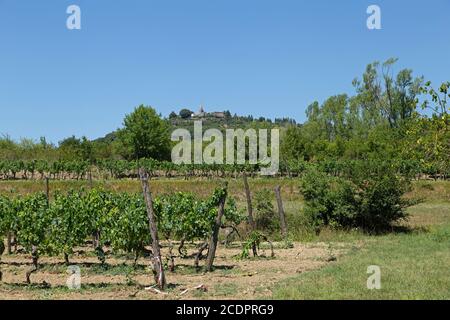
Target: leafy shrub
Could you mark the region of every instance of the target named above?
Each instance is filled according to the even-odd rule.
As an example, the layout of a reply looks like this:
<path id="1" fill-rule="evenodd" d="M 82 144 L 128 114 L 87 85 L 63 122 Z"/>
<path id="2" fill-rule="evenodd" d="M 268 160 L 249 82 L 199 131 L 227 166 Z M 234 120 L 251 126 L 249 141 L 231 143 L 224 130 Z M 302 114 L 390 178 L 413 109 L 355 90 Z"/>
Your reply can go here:
<path id="1" fill-rule="evenodd" d="M 8 198 L 1 195 L 0 196 L 0 236 L 5 236 L 6 232 L 11 230 L 11 222 L 13 214 L 12 207 L 12 201 Z"/>
<path id="2" fill-rule="evenodd" d="M 323 226 L 351 228 L 361 228 L 367 231 L 377 231 L 388 228 L 395 222 L 407 217 L 405 210 L 409 203 L 401 198 L 408 188 L 408 181 L 397 176 L 389 169 L 382 170 L 378 167 L 376 171 L 369 166 L 365 168 L 357 168 L 352 171 L 353 176 L 332 177 L 323 172 L 316 169 L 309 169 L 301 181 L 301 191 L 305 200 L 305 207 L 304 211 L 310 223 L 318 230 Z"/>
<path id="3" fill-rule="evenodd" d="M 114 208 L 108 211 L 106 219 L 108 226 L 104 231 L 104 237 L 108 239 L 110 244 L 114 250 L 121 250 L 128 253 L 134 253 L 135 260 L 144 253 L 146 245 L 150 245 L 151 241 L 148 224 L 148 218 L 143 197 L 140 195 L 134 195 L 130 196 L 125 193 L 119 193 L 114 198 Z M 96 253 L 101 258 L 101 251 Z"/>
<path id="4" fill-rule="evenodd" d="M 205 200 L 201 200 L 191 193 L 184 193 L 180 192 L 169 195 L 165 195 L 155 198 L 154 203 L 154 207 L 157 218 L 159 231 L 166 239 L 175 239 L 188 241 L 203 240 L 209 237 L 214 225 L 217 216 L 218 202 L 220 200 L 222 189 L 218 187 L 212 196 Z M 223 223 L 235 226 L 242 222 L 244 218 L 237 210 L 235 202 L 233 198 L 228 198 L 224 210 Z"/>
<path id="5" fill-rule="evenodd" d="M 278 219 L 276 219 L 274 207 L 272 203 L 272 195 L 269 189 L 263 189 L 257 192 L 256 192 L 254 197 L 256 213 L 255 220 L 256 225 L 257 229 L 261 230 L 265 230 L 269 232 L 274 231 L 277 227 L 277 223 Z"/>
<path id="6" fill-rule="evenodd" d="M 250 258 L 250 250 L 252 250 L 254 257 L 258 256 L 258 251 L 260 247 L 261 242 L 266 241 L 269 243 L 271 250 L 271 257 L 274 257 L 274 252 L 272 243 L 268 240 L 267 236 L 262 233 L 259 231 L 252 231 L 248 236 L 246 240 L 243 245 L 243 248 L 241 254 L 237 257 L 240 259 L 246 259 Z"/>
<path id="7" fill-rule="evenodd" d="M 305 214 L 314 227 L 319 228 L 325 226 L 343 227 L 352 225 L 355 220 L 358 210 L 357 206 L 356 191 L 354 185 L 344 179 L 340 178 L 331 177 L 324 173 L 315 169 L 312 169 L 306 173 L 301 183 L 301 188 L 305 201 Z"/>
<path id="8" fill-rule="evenodd" d="M 253 248 L 258 249 L 263 236 L 261 232 L 256 231 L 252 231 L 249 235 L 245 242 L 244 242 L 242 251 L 239 257 L 241 259 L 248 259 L 250 256 L 250 251 Z"/>
<path id="9" fill-rule="evenodd" d="M 387 228 L 393 223 L 406 218 L 408 216 L 404 209 L 410 204 L 401 198 L 407 189 L 407 183 L 394 175 L 387 174 L 387 175 L 376 177 L 368 180 L 363 187 L 360 196 L 360 211 L 357 217 L 357 224 L 366 230 L 370 230 L 375 231 Z"/>

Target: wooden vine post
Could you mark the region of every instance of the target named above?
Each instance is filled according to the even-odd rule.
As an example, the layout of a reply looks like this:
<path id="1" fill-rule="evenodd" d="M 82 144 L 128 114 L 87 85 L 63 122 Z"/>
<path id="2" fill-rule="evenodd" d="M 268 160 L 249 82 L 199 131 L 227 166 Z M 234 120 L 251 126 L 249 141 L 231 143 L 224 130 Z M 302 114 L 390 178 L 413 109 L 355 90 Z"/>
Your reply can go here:
<path id="1" fill-rule="evenodd" d="M 149 227 L 152 240 L 152 244 L 153 258 L 152 258 L 154 277 L 155 281 L 158 287 L 162 290 L 165 288 L 166 282 L 161 256 L 156 222 L 153 205 L 152 197 L 148 182 L 148 174 L 141 168 L 139 171 L 139 175 L 141 180 L 143 191 L 147 212 L 149 223 Z"/>
<path id="2" fill-rule="evenodd" d="M 213 269 L 213 264 L 215 257 L 216 250 L 218 241 L 219 232 L 222 222 L 222 218 L 224 214 L 226 198 L 227 198 L 227 188 L 228 186 L 226 181 L 222 191 L 221 196 L 219 200 L 218 209 L 218 213 L 214 224 L 212 233 L 211 238 L 209 244 L 208 254 L 206 264 L 206 268 L 205 268 L 207 272 L 211 272 Z"/>
<path id="3" fill-rule="evenodd" d="M 275 191 L 275 193 L 277 201 L 278 209 L 280 220 L 280 224 L 281 228 L 282 236 L 286 238 L 287 236 L 287 227 L 284 209 L 283 207 L 281 195 L 281 188 L 280 186 L 276 186 Z"/>
<path id="4" fill-rule="evenodd" d="M 247 174 L 244 170 L 243 175 L 244 185 L 246 196 L 247 204 L 247 208 L 249 223 L 251 227 L 252 232 L 253 231 L 256 229 L 255 220 L 254 222 L 253 212 L 251 195 L 247 177 Z"/>
<path id="5" fill-rule="evenodd" d="M 247 204 L 247 208 L 249 221 L 251 232 L 255 231 L 257 226 L 253 216 L 253 212 L 251 194 L 249 186 L 247 176 L 247 174 L 244 170 L 243 175 L 244 185 L 246 196 Z M 257 256 L 257 247 L 256 243 L 252 243 L 252 249 L 254 256 Z"/>

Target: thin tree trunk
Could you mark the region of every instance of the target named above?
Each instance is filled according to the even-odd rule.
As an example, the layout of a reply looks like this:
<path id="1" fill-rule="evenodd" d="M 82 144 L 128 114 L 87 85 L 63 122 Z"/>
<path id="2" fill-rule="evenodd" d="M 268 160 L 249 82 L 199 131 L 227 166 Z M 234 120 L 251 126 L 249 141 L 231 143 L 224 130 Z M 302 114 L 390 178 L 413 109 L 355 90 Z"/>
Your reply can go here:
<path id="1" fill-rule="evenodd" d="M 275 193 L 277 201 L 278 209 L 280 220 L 280 221 L 282 236 L 285 237 L 287 236 L 287 228 L 285 215 L 282 202 L 281 193 L 281 187 L 279 186 L 278 185 L 275 189 Z"/>
<path id="2" fill-rule="evenodd" d="M 186 239 L 182 238 L 180 244 L 178 248 L 179 255 L 182 257 L 186 256 L 185 255 L 185 251 L 184 253 L 183 251 L 185 240 Z"/>
<path id="3" fill-rule="evenodd" d="M 92 238 L 92 247 L 93 249 L 97 248 L 98 244 L 97 245 L 97 240 L 96 233 L 93 233 Z"/>
<path id="4" fill-rule="evenodd" d="M 37 246 L 32 245 L 32 259 L 33 265 L 32 269 L 27 272 L 26 275 L 26 280 L 27 284 L 31 284 L 31 280 L 30 278 L 32 273 L 36 272 L 38 269 L 38 259 L 39 259 Z"/>
<path id="5" fill-rule="evenodd" d="M 12 254 L 12 233 L 13 232 L 9 231 L 7 233 L 7 254 L 10 255 Z"/>
<path id="6" fill-rule="evenodd" d="M 70 265 L 70 262 L 68 253 L 64 253 L 64 259 L 65 263 L 67 266 Z"/>
<path id="7" fill-rule="evenodd" d="M 17 236 L 14 232 L 13 236 L 14 250 L 15 253 L 17 253 L 18 249 L 18 245 Z"/>
<path id="8" fill-rule="evenodd" d="M 246 196 L 247 204 L 247 208 L 249 224 L 250 224 L 252 231 L 255 230 L 256 227 L 253 215 L 252 200 L 246 172 L 243 173 L 243 178 Z"/>
<path id="9" fill-rule="evenodd" d="M 169 239 L 168 238 L 169 246 L 169 250 L 168 265 L 170 273 L 175 271 L 175 262 L 173 252 L 173 244 L 171 240 Z"/>
<path id="10" fill-rule="evenodd" d="M 152 240 L 153 258 L 154 277 L 158 287 L 162 290 L 165 288 L 166 282 L 165 276 L 162 263 L 157 229 L 156 221 L 154 213 L 153 202 L 151 193 L 148 182 L 148 175 L 141 167 L 140 172 L 140 177 L 142 185 L 147 211 L 149 223 L 149 227 Z"/>
<path id="11" fill-rule="evenodd" d="M 209 243 L 209 247 L 207 259 L 206 264 L 206 271 L 211 272 L 213 268 L 213 264 L 215 256 L 218 240 L 219 231 L 220 229 L 224 212 L 225 203 L 227 196 L 227 186 L 226 184 L 224 188 L 225 192 L 219 202 L 218 212 L 213 229 L 212 235 Z"/>
<path id="12" fill-rule="evenodd" d="M 198 270 L 199 266 L 199 262 L 202 256 L 204 250 L 208 247 L 208 243 L 206 242 L 205 242 L 198 247 L 198 251 L 195 255 L 195 259 L 194 264 L 196 269 Z"/>

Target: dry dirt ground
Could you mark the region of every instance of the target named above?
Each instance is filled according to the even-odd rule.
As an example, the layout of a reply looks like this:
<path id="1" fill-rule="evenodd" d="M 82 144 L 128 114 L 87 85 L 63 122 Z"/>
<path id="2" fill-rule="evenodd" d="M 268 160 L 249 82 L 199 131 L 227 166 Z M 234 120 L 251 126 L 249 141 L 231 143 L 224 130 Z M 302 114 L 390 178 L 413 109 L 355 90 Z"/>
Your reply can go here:
<path id="1" fill-rule="evenodd" d="M 306 244 L 294 243 L 293 248 L 281 249 L 279 244 L 275 244 L 275 258 L 270 258 L 270 249 L 261 250 L 260 257 L 243 260 L 237 258 L 241 251 L 237 243 L 233 248 L 218 247 L 214 272 L 210 273 L 197 272 L 192 258 L 175 258 L 176 272 L 166 272 L 168 287 L 165 293 L 158 293 L 148 288 L 154 284 L 150 267 L 150 258 L 139 258 L 137 269 L 132 267 L 133 260 L 123 256 L 107 256 L 107 267 L 102 267 L 90 248 L 83 248 L 71 258 L 71 264 L 80 266 L 82 286 L 80 290 L 69 290 L 66 284 L 69 275 L 66 267 L 60 257 L 41 257 L 40 262 L 40 270 L 32 275 L 32 285 L 25 284 L 25 272 L 31 268 L 31 258 L 24 254 L 2 255 L 3 281 L 0 285 L 0 299 L 258 299 L 271 297 L 273 286 L 279 281 L 296 274 L 313 270 L 335 261 L 350 248 L 348 244 L 332 244 L 318 243 Z M 188 254 L 194 253 L 194 249 L 189 247 Z"/>

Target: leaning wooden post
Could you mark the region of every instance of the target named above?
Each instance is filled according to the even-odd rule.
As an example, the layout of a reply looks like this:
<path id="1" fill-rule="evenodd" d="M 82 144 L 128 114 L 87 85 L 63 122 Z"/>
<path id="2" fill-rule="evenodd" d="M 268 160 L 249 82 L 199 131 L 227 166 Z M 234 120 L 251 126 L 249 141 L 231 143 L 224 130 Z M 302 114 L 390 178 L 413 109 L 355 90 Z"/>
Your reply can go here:
<path id="1" fill-rule="evenodd" d="M 148 182 L 148 175 L 143 168 L 139 169 L 139 173 L 142 185 L 149 223 L 149 227 L 152 240 L 153 260 L 152 258 L 154 277 L 155 281 L 161 290 L 165 289 L 166 281 L 162 263 L 156 222 L 153 206 L 153 202 L 151 193 Z"/>
<path id="2" fill-rule="evenodd" d="M 247 208 L 249 223 L 251 227 L 251 229 L 253 232 L 256 228 L 255 222 L 253 216 L 253 212 L 251 195 L 247 177 L 247 174 L 244 170 L 243 175 L 244 185 L 246 196 L 247 204 Z"/>
<path id="3" fill-rule="evenodd" d="M 223 191 L 218 205 L 218 213 L 214 224 L 212 233 L 211 238 L 209 244 L 208 254 L 206 264 L 206 268 L 205 268 L 207 272 L 211 272 L 213 268 L 213 264 L 215 256 L 218 240 L 219 232 L 222 222 L 222 218 L 224 214 L 225 203 L 227 196 L 227 182 L 225 182 L 225 185 L 222 190 Z"/>
<path id="4" fill-rule="evenodd" d="M 282 236 L 285 237 L 287 236 L 287 227 L 285 215 L 282 202 L 281 193 L 281 187 L 279 186 L 278 185 L 275 189 L 275 193 L 277 201 L 278 209 L 280 220 L 281 229 L 282 233 Z"/>

